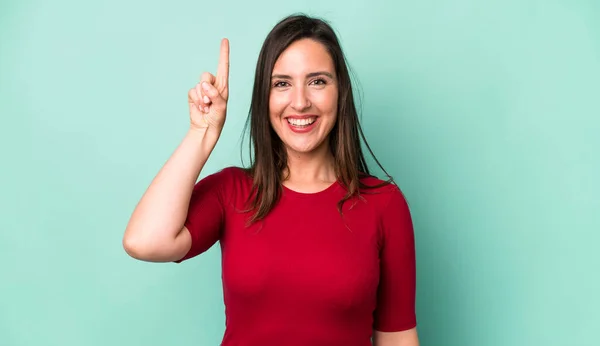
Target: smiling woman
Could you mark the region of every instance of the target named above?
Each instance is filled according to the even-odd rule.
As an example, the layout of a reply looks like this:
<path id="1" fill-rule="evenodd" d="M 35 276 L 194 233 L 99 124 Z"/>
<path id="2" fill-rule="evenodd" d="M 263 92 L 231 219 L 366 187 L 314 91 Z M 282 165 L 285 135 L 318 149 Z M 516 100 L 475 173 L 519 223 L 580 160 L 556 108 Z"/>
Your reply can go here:
<path id="1" fill-rule="evenodd" d="M 361 149 L 361 141 L 368 148 L 359 123 L 346 62 L 336 35 L 329 24 L 320 19 L 299 15 L 286 18 L 276 25 L 266 38 L 258 58 L 249 119 L 253 158 L 250 168 L 229 167 L 195 182 L 223 130 L 228 102 L 229 41 L 222 40 L 220 61 L 216 76 L 206 73 L 188 95 L 191 124 L 188 134 L 148 188 L 132 215 L 123 239 L 125 250 L 134 258 L 152 262 L 184 261 L 203 253 L 219 240 L 222 252 L 222 274 L 227 323 L 222 345 L 340 345 L 353 346 L 418 345 L 415 310 L 415 248 L 411 214 L 401 191 L 391 179 L 385 181 L 371 176 Z"/>

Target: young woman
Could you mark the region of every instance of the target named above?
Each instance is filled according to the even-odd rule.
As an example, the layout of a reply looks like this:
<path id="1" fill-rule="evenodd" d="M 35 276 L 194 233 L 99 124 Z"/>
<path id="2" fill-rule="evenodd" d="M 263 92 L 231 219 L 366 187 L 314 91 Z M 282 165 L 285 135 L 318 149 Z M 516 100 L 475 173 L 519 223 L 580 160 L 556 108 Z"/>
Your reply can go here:
<path id="1" fill-rule="evenodd" d="M 267 36 L 258 59 L 249 118 L 253 154 L 250 168 L 227 167 L 196 182 L 224 127 L 228 97 L 229 41 L 222 40 L 219 65 L 216 75 L 204 73 L 199 83 L 188 93 L 191 124 L 187 135 L 153 181 L 135 209 L 124 235 L 123 244 L 127 253 L 136 259 L 155 262 L 183 261 L 202 254 L 219 240 L 222 253 L 222 274 L 227 323 L 222 345 L 275 345 L 418 346 L 415 311 L 415 253 L 413 229 L 409 208 L 399 188 L 391 182 L 370 176 L 361 148 L 361 131 L 354 102 L 351 83 L 343 52 L 332 28 L 322 20 L 304 16 L 291 16 L 279 22 Z"/>

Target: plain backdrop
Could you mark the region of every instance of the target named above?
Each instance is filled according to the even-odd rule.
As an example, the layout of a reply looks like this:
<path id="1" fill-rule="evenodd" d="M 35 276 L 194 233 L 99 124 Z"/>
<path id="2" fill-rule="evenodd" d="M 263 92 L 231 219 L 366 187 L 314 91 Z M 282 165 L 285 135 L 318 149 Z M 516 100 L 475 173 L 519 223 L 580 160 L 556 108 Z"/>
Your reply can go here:
<path id="1" fill-rule="evenodd" d="M 153 177 L 180 142 L 189 125 L 187 93 L 204 71 L 216 72 L 221 37 L 231 39 L 230 101 L 224 134 L 200 177 L 231 165 L 240 165 L 240 138 L 249 107 L 255 65 L 262 42 L 274 24 L 289 13 L 302 12 L 328 19 L 337 31 L 354 74 L 364 130 L 374 152 L 405 193 L 414 218 L 418 267 L 417 310 L 421 345 L 474 346 L 537 345 L 597 345 L 600 316 L 599 279 L 600 185 L 600 1 L 553 0 L 295 1 L 146 1 L 4 0 L 0 6 L 0 344 L 5 346 L 218 345 L 224 330 L 219 246 L 183 264 L 154 264 L 133 260 L 122 250 L 121 239 L 130 214 Z"/>

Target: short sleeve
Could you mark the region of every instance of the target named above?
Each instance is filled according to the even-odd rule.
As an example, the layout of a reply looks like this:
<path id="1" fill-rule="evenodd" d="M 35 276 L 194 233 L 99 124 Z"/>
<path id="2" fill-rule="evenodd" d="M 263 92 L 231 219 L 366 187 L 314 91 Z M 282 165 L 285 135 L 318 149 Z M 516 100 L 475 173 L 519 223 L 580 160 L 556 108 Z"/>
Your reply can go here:
<path id="1" fill-rule="evenodd" d="M 184 224 L 190 233 L 192 241 L 191 248 L 185 256 L 174 262 L 178 263 L 202 254 L 215 244 L 220 238 L 224 221 L 224 212 L 222 192 L 225 187 L 224 175 L 224 171 L 220 171 L 204 178 L 195 184 L 190 200 L 186 220 Z"/>
<path id="2" fill-rule="evenodd" d="M 391 197 L 381 216 L 380 222 L 382 241 L 380 251 L 380 280 L 378 289 L 377 306 L 374 315 L 374 329 L 383 332 L 391 332 L 407 330 L 416 326 L 415 300 L 416 288 L 416 267 L 414 233 L 409 207 L 401 191 L 395 186 Z"/>

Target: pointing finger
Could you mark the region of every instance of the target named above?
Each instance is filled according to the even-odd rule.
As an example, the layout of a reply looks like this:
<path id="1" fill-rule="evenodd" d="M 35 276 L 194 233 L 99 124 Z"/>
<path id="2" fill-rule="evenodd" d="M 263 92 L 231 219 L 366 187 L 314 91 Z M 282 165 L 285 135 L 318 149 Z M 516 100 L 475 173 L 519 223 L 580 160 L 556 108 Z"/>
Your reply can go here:
<path id="1" fill-rule="evenodd" d="M 218 82 L 221 86 L 225 86 L 228 82 L 229 70 L 229 42 L 227 38 L 223 38 L 221 42 L 220 55 L 218 67 L 217 72 L 217 78 Z"/>

